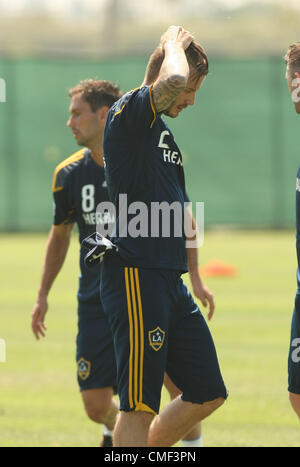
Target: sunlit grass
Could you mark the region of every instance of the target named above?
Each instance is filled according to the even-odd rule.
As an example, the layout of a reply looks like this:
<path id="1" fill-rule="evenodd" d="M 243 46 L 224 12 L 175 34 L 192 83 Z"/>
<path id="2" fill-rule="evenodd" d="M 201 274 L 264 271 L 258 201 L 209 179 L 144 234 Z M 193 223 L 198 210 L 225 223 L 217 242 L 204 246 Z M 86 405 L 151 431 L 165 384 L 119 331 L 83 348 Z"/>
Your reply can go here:
<path id="1" fill-rule="evenodd" d="M 204 446 L 300 446 L 299 423 L 288 402 L 287 383 L 287 358 L 290 324 L 295 288 L 295 272 L 296 264 L 294 232 L 242 232 L 206 232 L 205 242 L 199 253 L 200 265 L 204 266 L 209 261 L 216 259 L 237 267 L 236 277 L 208 277 L 204 279 L 214 294 L 216 303 L 215 315 L 209 325 L 214 338 L 224 379 L 229 392 L 229 397 L 224 406 L 203 422 Z M 77 385 L 75 358 L 75 339 L 77 330 L 76 299 L 78 268 L 78 242 L 75 234 L 64 267 L 54 285 L 50 296 L 47 320 L 48 331 L 46 338 L 38 342 L 33 337 L 30 327 L 30 316 L 35 299 L 41 271 L 46 240 L 46 235 L 1 235 L 0 240 L 1 267 L 0 276 L 0 338 L 5 339 L 7 347 L 7 363 L 0 363 L 0 446 L 98 446 L 103 427 L 95 425 L 86 417 Z M 163 390 L 162 407 L 168 402 L 168 395 Z M 187 274 L 184 279 L 189 283 Z"/>

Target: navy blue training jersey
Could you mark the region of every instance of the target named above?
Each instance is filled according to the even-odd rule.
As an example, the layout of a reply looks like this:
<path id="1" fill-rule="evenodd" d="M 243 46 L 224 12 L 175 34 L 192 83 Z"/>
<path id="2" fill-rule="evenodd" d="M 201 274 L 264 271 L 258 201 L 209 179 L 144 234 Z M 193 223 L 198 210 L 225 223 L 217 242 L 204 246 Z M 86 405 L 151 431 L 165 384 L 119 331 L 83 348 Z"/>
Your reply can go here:
<path id="1" fill-rule="evenodd" d="M 104 169 L 92 159 L 91 154 L 89 149 L 82 149 L 77 152 L 59 164 L 56 168 L 54 174 L 52 188 L 54 199 L 54 225 L 76 223 L 79 230 L 79 240 L 81 244 L 83 239 L 96 231 L 96 223 L 102 223 L 113 222 L 115 219 L 104 216 L 96 212 L 97 206 L 101 201 L 108 201 L 107 185 L 105 180 Z M 87 268 L 84 264 L 84 256 L 87 252 L 80 250 L 80 257 L 81 279 L 80 281 L 79 300 L 88 300 L 92 298 L 99 299 L 99 280 L 100 271 L 99 267 Z"/>
<path id="2" fill-rule="evenodd" d="M 187 262 L 183 224 L 184 204 L 187 200 L 181 152 L 176 144 L 171 132 L 160 116 L 156 114 L 151 95 L 152 87 L 144 86 L 126 94 L 112 106 L 109 112 L 106 124 L 103 143 L 105 163 L 105 172 L 110 200 L 115 204 L 117 216 L 116 229 L 111 238 L 119 247 L 121 256 L 131 264 L 139 267 L 150 268 L 160 268 L 187 271 Z M 166 226 L 166 216 L 163 220 L 158 208 L 164 202 L 169 204 L 166 208 L 174 203 L 174 210 L 169 209 L 170 219 Z M 128 195 L 125 202 L 124 194 Z M 127 230 L 123 231 L 126 223 Z"/>

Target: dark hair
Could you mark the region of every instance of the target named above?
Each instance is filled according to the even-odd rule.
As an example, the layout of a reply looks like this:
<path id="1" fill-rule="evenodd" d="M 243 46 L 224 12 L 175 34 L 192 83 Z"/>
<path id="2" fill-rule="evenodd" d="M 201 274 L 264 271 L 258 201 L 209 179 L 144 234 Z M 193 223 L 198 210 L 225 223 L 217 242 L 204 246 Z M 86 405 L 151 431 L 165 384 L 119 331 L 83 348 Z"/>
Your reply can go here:
<path id="1" fill-rule="evenodd" d="M 193 41 L 185 51 L 186 57 L 190 68 L 191 68 L 194 75 L 198 80 L 201 76 L 205 76 L 209 73 L 208 59 L 204 48 L 194 41 Z M 150 84 L 154 82 L 157 78 L 164 59 L 164 51 L 161 46 L 158 46 L 153 53 L 150 58 L 148 63 L 144 80 L 145 84 Z"/>
<path id="2" fill-rule="evenodd" d="M 117 85 L 109 81 L 103 80 L 99 80 L 88 79 L 80 81 L 78 85 L 74 87 L 69 90 L 69 96 L 70 98 L 79 93 L 80 93 L 85 101 L 89 103 L 91 108 L 94 113 L 100 108 L 105 106 L 111 107 L 113 103 L 119 99 L 122 95 L 121 91 Z"/>
<path id="3" fill-rule="evenodd" d="M 291 44 L 288 49 L 284 57 L 285 63 L 288 65 L 289 69 L 288 71 L 290 78 L 293 78 L 295 72 L 300 72 L 300 42 L 296 42 L 292 44 Z"/>

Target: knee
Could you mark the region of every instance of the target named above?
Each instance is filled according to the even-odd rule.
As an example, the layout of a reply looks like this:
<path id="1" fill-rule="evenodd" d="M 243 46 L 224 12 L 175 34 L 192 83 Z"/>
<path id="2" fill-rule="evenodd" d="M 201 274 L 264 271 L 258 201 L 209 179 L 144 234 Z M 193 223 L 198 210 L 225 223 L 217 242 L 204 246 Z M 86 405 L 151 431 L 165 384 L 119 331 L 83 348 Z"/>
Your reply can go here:
<path id="1" fill-rule="evenodd" d="M 81 392 L 85 409 L 88 416 L 91 420 L 97 423 L 106 423 L 106 417 L 109 415 L 112 408 L 112 402 L 113 392 L 112 388 L 108 387 L 104 388 L 85 390 Z"/>
<path id="2" fill-rule="evenodd" d="M 97 402 L 85 401 L 84 404 L 87 415 L 91 420 L 97 423 L 104 423 L 105 421 L 110 408 L 110 404 L 105 401 L 98 400 Z"/>
<path id="3" fill-rule="evenodd" d="M 221 397 L 219 398 L 218 398 L 214 401 L 213 401 L 215 405 L 216 409 L 223 405 L 225 401 L 225 398 Z"/>
<path id="4" fill-rule="evenodd" d="M 224 404 L 225 400 L 224 398 L 220 397 L 218 398 L 213 400 L 205 403 L 202 405 L 205 405 L 209 412 L 210 413 L 214 412 L 216 410 Z"/>

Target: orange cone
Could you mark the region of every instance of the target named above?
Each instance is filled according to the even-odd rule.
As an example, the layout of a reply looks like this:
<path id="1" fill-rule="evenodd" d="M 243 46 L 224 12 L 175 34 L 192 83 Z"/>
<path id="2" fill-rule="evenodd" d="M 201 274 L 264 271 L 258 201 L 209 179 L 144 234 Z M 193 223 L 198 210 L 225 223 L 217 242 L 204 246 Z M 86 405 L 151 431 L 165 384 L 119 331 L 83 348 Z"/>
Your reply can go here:
<path id="1" fill-rule="evenodd" d="M 218 260 L 214 259 L 209 262 L 202 268 L 200 268 L 200 274 L 203 276 L 209 277 L 216 276 L 236 276 L 237 274 L 237 268 L 231 265 L 227 264 L 224 263 Z"/>

